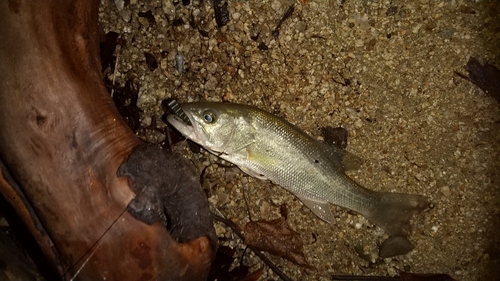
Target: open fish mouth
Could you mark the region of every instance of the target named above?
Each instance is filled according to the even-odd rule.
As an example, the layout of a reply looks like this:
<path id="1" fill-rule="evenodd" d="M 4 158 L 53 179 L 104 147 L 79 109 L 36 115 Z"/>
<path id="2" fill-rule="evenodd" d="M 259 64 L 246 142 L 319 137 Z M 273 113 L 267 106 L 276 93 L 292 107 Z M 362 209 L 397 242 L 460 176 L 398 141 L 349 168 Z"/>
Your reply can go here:
<path id="1" fill-rule="evenodd" d="M 173 114 L 169 114 L 167 117 L 168 122 L 172 125 L 177 129 L 180 130 L 180 128 L 182 128 L 182 132 L 193 131 L 194 128 L 193 127 L 192 123 L 188 123 L 181 117 L 177 115 Z"/>
<path id="2" fill-rule="evenodd" d="M 196 139 L 205 144 L 208 138 L 204 129 L 195 120 L 193 115 L 190 111 L 183 106 L 178 104 L 176 100 L 170 99 L 172 100 L 167 100 L 166 104 L 168 108 L 171 113 L 167 117 L 167 121 L 186 138 L 191 140 Z"/>
<path id="3" fill-rule="evenodd" d="M 184 114 L 185 118 L 182 117 L 176 114 L 169 114 L 167 117 L 167 121 L 177 130 L 183 135 L 188 138 L 194 137 L 195 132 L 195 128 L 193 125 L 193 121 L 188 115 Z M 189 122 L 186 121 L 187 118 Z"/>

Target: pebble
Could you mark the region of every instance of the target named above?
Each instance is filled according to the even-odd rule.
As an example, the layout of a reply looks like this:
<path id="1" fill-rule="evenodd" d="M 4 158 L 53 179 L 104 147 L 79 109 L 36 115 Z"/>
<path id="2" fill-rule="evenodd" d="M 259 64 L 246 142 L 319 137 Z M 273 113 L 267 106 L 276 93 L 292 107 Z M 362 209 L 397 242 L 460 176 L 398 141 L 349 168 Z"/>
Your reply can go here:
<path id="1" fill-rule="evenodd" d="M 420 29 L 422 26 L 422 24 L 418 24 L 412 28 L 412 32 L 414 33 L 418 33 Z"/>
<path id="2" fill-rule="evenodd" d="M 129 9 L 125 8 L 124 9 L 118 10 L 118 13 L 124 22 L 130 22 L 131 18 L 131 16 L 132 12 Z"/>
<path id="3" fill-rule="evenodd" d="M 452 192 L 451 191 L 449 187 L 450 186 L 443 186 L 441 189 L 441 190 L 443 194 L 443 195 L 447 196 L 447 197 L 451 195 Z"/>
<path id="4" fill-rule="evenodd" d="M 405 237 L 401 236 L 392 236 L 387 239 L 381 244 L 380 249 L 379 256 L 383 258 L 387 258 L 405 254 L 413 250 L 414 248 L 413 244 Z"/>
<path id="5" fill-rule="evenodd" d="M 242 15 L 238 12 L 234 12 L 236 13 L 232 13 L 232 15 L 231 15 L 234 20 L 238 20 L 241 16 Z"/>
<path id="6" fill-rule="evenodd" d="M 175 16 L 175 7 L 172 0 L 162 0 L 161 3 L 163 12 L 170 18 L 173 19 Z"/>
<path id="7" fill-rule="evenodd" d="M 358 119 L 354 122 L 354 126 L 357 128 L 361 128 L 363 126 L 363 122 L 359 119 Z"/>
<path id="8" fill-rule="evenodd" d="M 209 76 L 205 84 L 205 89 L 210 91 L 214 91 L 216 88 L 218 83 L 217 78 L 213 76 Z"/>

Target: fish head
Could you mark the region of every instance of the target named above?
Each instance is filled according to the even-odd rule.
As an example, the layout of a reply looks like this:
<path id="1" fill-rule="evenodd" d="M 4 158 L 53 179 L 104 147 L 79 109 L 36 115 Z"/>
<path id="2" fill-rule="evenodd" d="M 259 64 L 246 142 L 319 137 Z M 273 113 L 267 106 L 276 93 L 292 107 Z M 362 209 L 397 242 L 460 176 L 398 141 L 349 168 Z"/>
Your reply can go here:
<path id="1" fill-rule="evenodd" d="M 248 134 L 249 125 L 241 111 L 235 110 L 230 104 L 203 102 L 197 103 L 188 103 L 181 105 L 181 109 L 190 120 L 191 125 L 188 124 L 178 116 L 173 114 L 167 116 L 167 121 L 179 131 L 183 135 L 187 138 L 197 143 L 213 153 L 226 153 L 233 150 L 249 140 L 246 139 L 252 136 L 251 132 Z"/>

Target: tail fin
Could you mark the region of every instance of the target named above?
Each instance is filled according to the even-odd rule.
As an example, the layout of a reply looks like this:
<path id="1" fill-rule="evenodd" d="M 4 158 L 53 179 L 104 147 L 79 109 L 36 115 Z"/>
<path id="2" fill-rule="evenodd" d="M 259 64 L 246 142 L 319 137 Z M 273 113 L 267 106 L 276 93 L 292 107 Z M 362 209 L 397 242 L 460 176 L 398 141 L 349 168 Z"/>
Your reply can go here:
<path id="1" fill-rule="evenodd" d="M 422 211 L 430 206 L 430 202 L 428 198 L 423 196 L 399 193 L 391 193 L 383 192 L 378 194 L 382 197 L 378 208 L 368 214 L 364 214 L 369 220 L 381 227 L 391 236 L 395 235 L 406 236 L 410 233 L 410 221 L 412 216 Z"/>

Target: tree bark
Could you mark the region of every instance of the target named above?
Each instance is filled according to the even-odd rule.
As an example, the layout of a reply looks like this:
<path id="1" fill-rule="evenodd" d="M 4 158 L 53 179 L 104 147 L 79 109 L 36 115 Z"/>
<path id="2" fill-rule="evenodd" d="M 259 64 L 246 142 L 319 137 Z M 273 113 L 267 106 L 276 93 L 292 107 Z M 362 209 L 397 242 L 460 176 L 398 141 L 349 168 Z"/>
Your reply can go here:
<path id="1" fill-rule="evenodd" d="M 97 17 L 99 1 L 27 1 L 0 1 L 0 160 L 6 166 L 0 166 L 0 191 L 14 208 L 37 242 L 45 256 L 64 281 L 76 276 L 78 280 L 205 280 L 214 255 L 215 243 L 212 229 L 205 235 L 181 243 L 175 240 L 160 220 L 149 225 L 135 218 L 127 211 L 127 207 L 138 191 L 128 186 L 135 182 L 129 178 L 116 176 L 118 169 L 135 147 L 141 144 L 119 115 L 102 82 L 99 57 L 99 37 Z M 194 187 L 201 190 L 199 183 L 193 183 Z"/>

